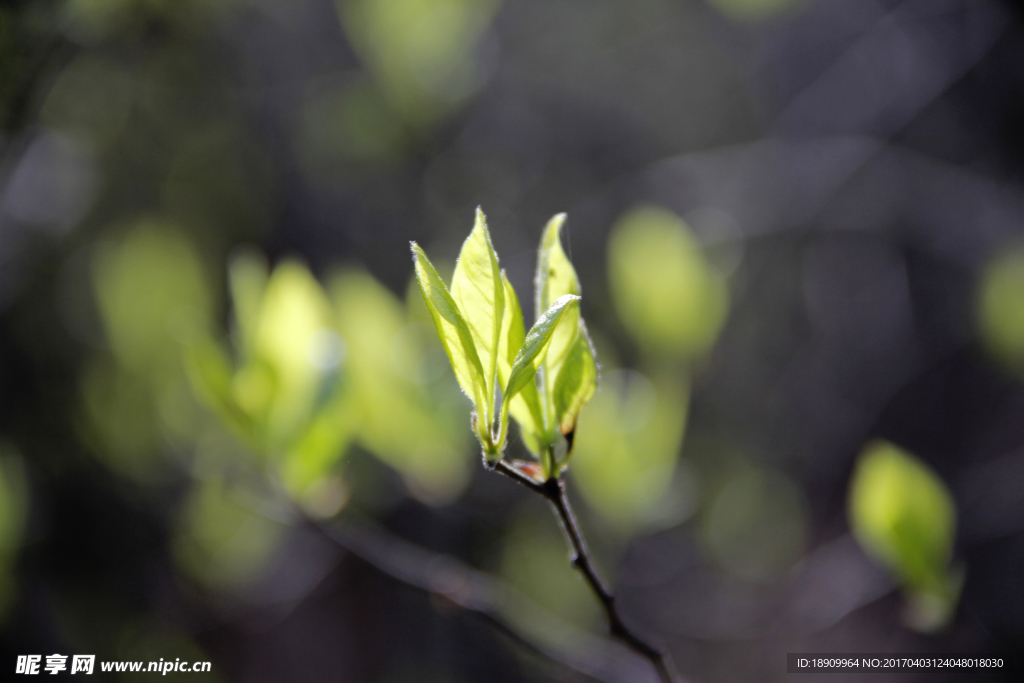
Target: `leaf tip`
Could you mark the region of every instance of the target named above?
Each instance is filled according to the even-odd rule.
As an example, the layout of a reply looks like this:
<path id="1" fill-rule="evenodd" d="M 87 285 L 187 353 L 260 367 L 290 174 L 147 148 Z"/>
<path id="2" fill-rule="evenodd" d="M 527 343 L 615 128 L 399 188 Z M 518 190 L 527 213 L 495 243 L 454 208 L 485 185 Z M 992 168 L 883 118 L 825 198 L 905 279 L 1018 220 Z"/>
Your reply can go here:
<path id="1" fill-rule="evenodd" d="M 482 228 L 487 233 L 487 220 L 486 216 L 482 210 L 482 206 L 477 206 L 475 212 L 475 222 L 474 229 L 478 228 Z"/>
<path id="2" fill-rule="evenodd" d="M 552 233 L 557 236 L 560 235 L 560 231 L 562 227 L 567 219 L 567 213 L 563 212 L 554 215 L 549 221 L 546 228 L 547 232 Z"/>

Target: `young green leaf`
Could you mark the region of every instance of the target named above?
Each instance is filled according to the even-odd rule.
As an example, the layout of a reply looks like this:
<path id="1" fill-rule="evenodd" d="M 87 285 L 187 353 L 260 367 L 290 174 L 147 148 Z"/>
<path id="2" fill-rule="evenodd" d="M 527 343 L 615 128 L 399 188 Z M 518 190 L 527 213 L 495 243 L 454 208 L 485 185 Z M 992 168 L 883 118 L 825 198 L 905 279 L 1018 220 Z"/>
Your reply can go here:
<path id="1" fill-rule="evenodd" d="M 543 233 L 539 250 L 535 283 L 536 312 L 546 311 L 556 299 L 565 295 L 580 296 L 581 290 L 578 278 L 572 265 L 561 246 L 560 231 L 566 219 L 566 214 L 558 214 L 549 221 Z M 546 394 L 550 402 L 555 380 L 566 357 L 574 345 L 578 332 L 579 307 L 574 307 L 567 314 L 567 319 L 555 332 L 543 364 L 543 374 Z"/>
<path id="2" fill-rule="evenodd" d="M 505 442 L 508 426 L 508 412 L 512 400 L 526 388 L 533 385 L 533 380 L 548 351 L 553 334 L 561 322 L 567 317 L 565 313 L 574 308 L 578 308 L 579 296 L 565 295 L 555 302 L 537 322 L 526 336 L 523 344 L 514 360 L 503 395 L 499 418 L 499 430 L 496 442 L 499 450 Z M 542 459 L 549 450 L 542 441 L 547 441 L 540 432 L 523 430 L 524 440 L 531 452 L 540 453 Z"/>
<path id="3" fill-rule="evenodd" d="M 554 300 L 565 294 L 580 294 L 580 286 L 575 271 L 561 247 L 560 232 L 567 217 L 563 212 L 553 217 L 547 224 L 543 233 L 539 249 L 535 285 L 535 302 L 537 312 L 546 311 Z"/>
<path id="4" fill-rule="evenodd" d="M 580 319 L 580 330 L 575 343 L 562 366 L 554 385 L 553 398 L 556 418 L 562 434 L 568 436 L 574 432 L 578 417 L 583 407 L 596 391 L 598 371 L 595 354 L 584 324 Z"/>
<path id="5" fill-rule="evenodd" d="M 458 306 L 472 334 L 484 375 L 484 406 L 477 405 L 484 423 L 489 424 L 491 420 L 495 390 L 495 377 L 498 355 L 499 340 L 505 308 L 504 286 L 497 257 L 491 242 L 484 214 L 478 207 L 474 228 L 464 243 L 457 262 L 452 281 L 451 296 Z"/>
<path id="6" fill-rule="evenodd" d="M 570 312 L 578 309 L 579 296 L 571 295 L 564 295 L 554 302 L 551 306 L 540 318 L 527 335 L 523 344 L 515 359 L 504 395 L 504 403 L 508 404 L 511 399 L 528 385 L 535 375 L 539 366 L 544 360 L 557 329 L 567 320 L 571 320 Z"/>
<path id="7" fill-rule="evenodd" d="M 505 294 L 506 311 L 503 318 L 498 358 L 498 375 L 501 386 L 506 388 L 515 360 L 516 355 L 526 339 L 521 309 L 515 292 L 502 271 Z M 510 402 L 510 413 L 520 425 L 524 440 L 531 452 L 538 453 L 539 448 L 535 448 L 539 435 L 544 434 L 544 421 L 538 392 L 534 382 L 528 382 Z"/>
<path id="8" fill-rule="evenodd" d="M 931 630 L 940 626 L 951 616 L 959 587 L 957 579 L 949 570 L 956 524 L 956 512 L 953 500 L 946 486 L 932 470 L 914 456 L 889 442 L 876 441 L 865 447 L 857 462 L 849 494 L 849 516 L 854 535 L 867 553 L 888 567 L 902 582 L 912 598 L 926 597 L 931 617 L 930 622 L 916 624 L 921 630 Z"/>
<path id="9" fill-rule="evenodd" d="M 411 248 L 413 252 L 416 276 L 427 307 L 435 324 L 436 330 L 462 389 L 481 411 L 484 402 L 485 381 L 483 369 L 469 328 L 452 297 L 424 252 L 416 243 L 412 241 Z"/>

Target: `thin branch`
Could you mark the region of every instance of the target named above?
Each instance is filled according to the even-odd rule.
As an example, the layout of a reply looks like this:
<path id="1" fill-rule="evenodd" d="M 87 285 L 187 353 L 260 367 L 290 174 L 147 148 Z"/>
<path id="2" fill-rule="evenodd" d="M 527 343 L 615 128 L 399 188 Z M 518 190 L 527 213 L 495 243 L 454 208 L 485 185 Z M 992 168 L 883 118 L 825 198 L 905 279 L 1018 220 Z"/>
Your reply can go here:
<path id="1" fill-rule="evenodd" d="M 561 479 L 553 478 L 545 486 L 546 496 L 557 512 L 574 552 L 572 563 L 583 575 L 604 608 L 609 621 L 611 635 L 619 639 L 651 661 L 661 679 L 666 683 L 672 683 L 676 680 L 667 654 L 642 638 L 624 622 L 618 611 L 614 595 L 606 587 L 596 570 L 566 494 L 564 484 Z"/>
<path id="2" fill-rule="evenodd" d="M 485 457 L 484 462 L 485 467 L 512 479 L 518 483 L 535 492 L 546 497 L 546 493 L 543 484 L 522 471 L 513 464 L 503 459 L 496 462 L 488 461 Z"/>
<path id="3" fill-rule="evenodd" d="M 486 463 L 489 468 L 512 479 L 546 498 L 554 508 L 573 551 L 572 564 L 580 572 L 603 607 L 609 623 L 611 635 L 651 662 L 663 683 L 676 683 L 677 679 L 669 655 L 648 642 L 626 624 L 619 613 L 615 598 L 598 574 L 565 491 L 564 483 L 556 476 L 541 484 L 514 466 L 502 460 L 496 463 Z"/>

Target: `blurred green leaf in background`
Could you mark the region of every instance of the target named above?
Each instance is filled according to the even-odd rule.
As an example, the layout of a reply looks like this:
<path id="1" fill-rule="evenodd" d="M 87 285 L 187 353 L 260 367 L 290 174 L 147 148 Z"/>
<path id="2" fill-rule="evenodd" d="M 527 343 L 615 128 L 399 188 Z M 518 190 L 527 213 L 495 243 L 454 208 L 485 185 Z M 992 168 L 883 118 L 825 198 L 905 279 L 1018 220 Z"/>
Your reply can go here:
<path id="1" fill-rule="evenodd" d="M 947 624 L 954 613 L 963 579 L 962 573 L 950 567 L 956 528 L 956 509 L 948 489 L 935 473 L 916 457 L 888 441 L 874 441 L 865 446 L 858 459 L 850 486 L 848 505 L 850 524 L 857 539 L 867 554 L 887 567 L 902 583 L 908 598 L 908 609 L 905 616 L 909 626 L 925 632 L 938 630 Z"/>
<path id="2" fill-rule="evenodd" d="M 100 248 L 94 264 L 94 277 L 97 301 L 111 348 L 119 363 L 133 371 L 141 373 L 169 373 L 178 366 L 178 339 L 208 330 L 212 320 L 214 301 L 207 271 L 191 241 L 168 223 L 145 218 L 132 228 L 123 240 Z"/>
<path id="3" fill-rule="evenodd" d="M 321 491 L 319 484 L 345 451 L 351 435 L 342 381 L 347 350 L 338 330 L 334 308 L 326 293 L 304 265 L 294 260 L 285 260 L 270 273 L 263 257 L 253 252 L 244 250 L 232 260 L 229 271 L 235 324 L 233 330 L 235 356 L 233 360 L 208 338 L 186 348 L 191 379 L 203 401 L 279 476 L 287 491 L 300 502 Z"/>
<path id="4" fill-rule="evenodd" d="M 1024 373 L 1024 248 L 1017 246 L 997 253 L 983 269 L 979 291 L 979 316 L 983 342 L 994 357 L 1017 373 Z"/>
<path id="5" fill-rule="evenodd" d="M 229 487 L 221 478 L 209 477 L 195 483 L 182 507 L 178 528 L 173 540 L 172 548 L 176 559 L 187 574 L 200 580 L 204 586 L 216 590 L 227 591 L 245 585 L 258 577 L 264 564 L 283 540 L 285 525 L 269 517 L 242 496 L 237 488 Z"/>
<path id="6" fill-rule="evenodd" d="M 500 4 L 500 0 L 336 0 L 341 23 L 353 46 L 391 104 L 407 122 L 415 126 L 433 123 L 438 117 L 463 101 L 479 83 L 479 67 L 474 56 L 478 42 Z"/>
<path id="7" fill-rule="evenodd" d="M 573 472 L 581 494 L 589 506 L 606 518 L 610 524 L 626 531 L 675 520 L 677 513 L 691 506 L 692 501 L 674 499 L 673 480 L 684 434 L 689 396 L 688 387 L 670 378 L 649 379 L 638 372 L 625 370 L 604 370 L 601 385 L 585 414 L 576 439 Z"/>
<path id="8" fill-rule="evenodd" d="M 86 366 L 81 377 L 82 405 L 85 419 L 82 425 L 97 454 L 113 469 L 123 475 L 149 482 L 167 474 L 167 460 L 158 455 L 165 446 L 188 444 L 195 437 L 201 417 L 185 381 L 181 359 L 181 344 L 210 333 L 215 300 L 207 270 L 191 240 L 169 223 L 157 218 L 144 218 L 131 225 L 123 237 L 99 245 L 93 261 L 93 289 L 110 354 L 96 354 Z"/>
<path id="9" fill-rule="evenodd" d="M 707 353 L 717 338 L 728 311 L 728 294 L 725 279 L 713 268 L 687 225 L 676 214 L 656 206 L 635 206 L 614 224 L 608 243 L 608 279 L 617 314 L 642 350 L 640 370 L 619 369 L 606 360 L 601 382 L 577 437 L 578 460 L 574 469 L 581 494 L 588 504 L 622 532 L 677 523 L 694 512 L 697 494 L 689 463 L 679 463 L 689 408 L 691 364 Z"/>
<path id="10" fill-rule="evenodd" d="M 712 499 L 703 520 L 703 538 L 712 555 L 730 574 L 749 581 L 767 581 L 777 578 L 795 566 L 806 550 L 808 531 L 808 511 L 804 496 L 798 485 L 783 473 L 769 468 L 746 466 L 729 476 Z"/>
<path id="11" fill-rule="evenodd" d="M 541 0 L 20 0 L 0 6 L 0 385 L 0 614 L 19 643 L 48 643 L 123 660 L 176 656 L 214 660 L 215 676 L 243 679 L 255 670 L 387 680 L 535 680 L 552 674 L 456 616 L 436 593 L 419 601 L 320 534 L 363 522 L 471 566 L 487 565 L 536 602 L 595 635 L 595 603 L 569 571 L 556 524 L 474 469 L 479 455 L 462 395 L 419 289 L 399 251 L 414 236 L 439 255 L 455 255 L 473 205 L 489 207 L 495 244 L 476 233 L 458 268 L 438 264 L 480 359 L 478 414 L 508 415 L 538 461 L 515 463 L 536 480 L 566 471 L 566 488 L 624 611 L 663 634 L 687 676 L 704 681 L 757 679 L 774 644 L 847 639 L 861 649 L 883 631 L 898 650 L 918 641 L 937 651 L 993 650 L 1021 639 L 1024 609 L 1014 571 L 1020 556 L 1020 406 L 1024 380 L 1024 264 L 1017 98 L 1008 98 L 1024 27 L 1002 0 L 893 3 L 790 0 Z M 883 442 L 865 448 L 846 499 L 832 495 L 870 423 L 943 445 L 924 454 L 964 502 L 959 518 L 939 478 L 911 455 Z M 578 644 L 511 604 L 495 608 L 537 642 L 572 652 Z M 562 296 L 584 295 L 519 358 L 532 324 Z M 926 640 L 896 627 L 888 572 L 904 587 L 907 624 L 925 632 L 956 623 Z M 845 516 L 873 565 L 833 531 Z M 960 599 L 959 557 L 971 559 L 970 584 Z M 972 340 L 1013 379 L 979 362 Z M 964 324 L 965 303 L 974 305 L 976 340 Z M 534 296 L 515 296 L 532 278 L 540 285 Z M 570 206 L 578 227 L 555 215 Z"/>
<path id="12" fill-rule="evenodd" d="M 9 608 L 17 594 L 17 588 L 14 569 L 22 539 L 28 511 L 27 488 L 23 463 L 20 457 L 9 444 L 0 441 L 0 625 L 5 621 Z"/>
<path id="13" fill-rule="evenodd" d="M 663 208 L 640 206 L 621 217 L 613 228 L 608 247 L 610 287 L 619 316 L 644 350 L 661 357 L 692 359 L 706 353 L 718 335 L 728 310 L 728 295 L 725 283 L 708 262 L 690 229 L 678 216 Z"/>

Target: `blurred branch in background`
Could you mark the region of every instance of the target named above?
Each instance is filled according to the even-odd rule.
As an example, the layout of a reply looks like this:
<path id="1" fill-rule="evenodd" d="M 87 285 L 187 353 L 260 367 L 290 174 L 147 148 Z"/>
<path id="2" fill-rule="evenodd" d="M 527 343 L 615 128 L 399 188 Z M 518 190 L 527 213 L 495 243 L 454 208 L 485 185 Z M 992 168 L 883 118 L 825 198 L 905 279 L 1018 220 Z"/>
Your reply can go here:
<path id="1" fill-rule="evenodd" d="M 447 602 L 490 625 L 526 651 L 557 669 L 563 669 L 585 679 L 607 682 L 642 680 L 650 675 L 640 667 L 629 664 L 624 650 L 609 641 L 578 630 L 552 616 L 527 598 L 494 577 L 470 568 L 452 557 L 437 554 L 396 538 L 364 520 L 358 523 L 348 520 L 322 525 L 326 533 L 346 549 L 396 580 L 424 591 L 442 601 L 439 607 L 444 608 Z M 529 623 L 531 636 L 524 635 L 516 624 Z"/>

